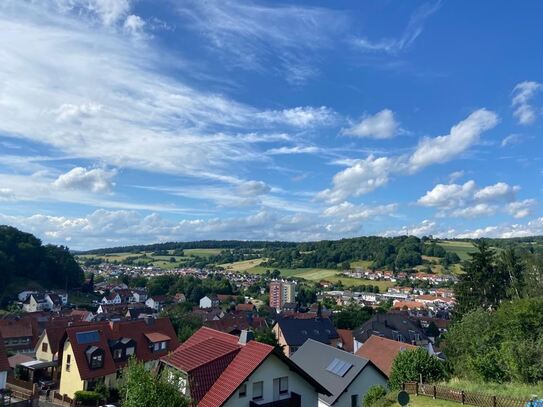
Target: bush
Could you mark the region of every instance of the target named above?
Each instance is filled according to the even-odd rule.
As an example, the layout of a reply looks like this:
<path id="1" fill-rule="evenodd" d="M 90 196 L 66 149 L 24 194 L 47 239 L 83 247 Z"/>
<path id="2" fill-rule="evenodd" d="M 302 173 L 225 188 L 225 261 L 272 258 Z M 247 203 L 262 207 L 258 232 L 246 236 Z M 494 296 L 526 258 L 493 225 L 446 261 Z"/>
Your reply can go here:
<path id="1" fill-rule="evenodd" d="M 405 382 L 414 381 L 418 381 L 421 375 L 424 382 L 431 382 L 440 381 L 444 379 L 446 375 L 443 363 L 438 359 L 430 354 L 425 350 L 421 348 L 400 352 L 394 360 L 389 381 L 391 388 L 397 389 Z"/>
<path id="2" fill-rule="evenodd" d="M 366 407 L 373 407 L 377 402 L 385 397 L 387 393 L 385 388 L 379 385 L 375 385 L 370 387 L 364 397 L 363 402 L 363 406 Z"/>
<path id="3" fill-rule="evenodd" d="M 75 394 L 75 400 L 80 403 L 84 405 L 95 405 L 101 401 L 101 396 L 99 393 L 92 391 L 76 391 Z"/>

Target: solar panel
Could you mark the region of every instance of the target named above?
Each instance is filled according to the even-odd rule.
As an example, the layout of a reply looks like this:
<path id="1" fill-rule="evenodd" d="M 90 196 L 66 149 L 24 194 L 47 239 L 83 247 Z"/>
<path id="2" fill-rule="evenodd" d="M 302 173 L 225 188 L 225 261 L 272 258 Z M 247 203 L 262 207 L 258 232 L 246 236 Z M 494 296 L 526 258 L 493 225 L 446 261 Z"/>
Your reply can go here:
<path id="1" fill-rule="evenodd" d="M 87 344 L 95 342 L 97 342 L 100 340 L 100 336 L 98 331 L 89 331 L 85 332 L 82 332 L 76 333 L 76 339 L 79 345 L 80 344 Z"/>
<path id="2" fill-rule="evenodd" d="M 337 358 L 335 358 L 328 366 L 326 369 L 327 371 L 336 375 L 342 377 L 346 374 L 353 365 L 350 363 Z"/>

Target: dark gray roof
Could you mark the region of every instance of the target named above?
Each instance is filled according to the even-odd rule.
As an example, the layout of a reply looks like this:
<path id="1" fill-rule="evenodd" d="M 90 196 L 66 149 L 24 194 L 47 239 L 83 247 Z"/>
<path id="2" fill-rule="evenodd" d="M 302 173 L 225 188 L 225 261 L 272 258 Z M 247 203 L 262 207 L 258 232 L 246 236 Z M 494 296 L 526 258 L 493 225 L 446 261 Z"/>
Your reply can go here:
<path id="1" fill-rule="evenodd" d="M 367 321 L 360 327 L 353 331 L 354 338 L 359 342 L 363 343 L 373 335 L 380 336 L 389 339 L 414 344 L 419 341 L 427 341 L 427 337 L 421 327 L 404 315 L 397 313 L 388 313 L 386 314 L 377 314 Z"/>
<path id="2" fill-rule="evenodd" d="M 277 321 L 287 344 L 290 346 L 302 346 L 309 338 L 322 343 L 330 344 L 331 339 L 337 339 L 339 336 L 330 319 L 325 318 L 305 319 L 284 318 Z"/>
<path id="3" fill-rule="evenodd" d="M 304 370 L 318 382 L 328 389 L 332 396 L 327 396 L 323 394 L 319 394 L 319 398 L 329 405 L 335 403 L 347 388 L 368 365 L 380 372 L 368 359 L 362 358 L 342 350 L 310 339 L 292 355 L 291 360 Z M 346 362 L 352 366 L 342 377 L 327 370 L 327 367 L 336 359 Z"/>

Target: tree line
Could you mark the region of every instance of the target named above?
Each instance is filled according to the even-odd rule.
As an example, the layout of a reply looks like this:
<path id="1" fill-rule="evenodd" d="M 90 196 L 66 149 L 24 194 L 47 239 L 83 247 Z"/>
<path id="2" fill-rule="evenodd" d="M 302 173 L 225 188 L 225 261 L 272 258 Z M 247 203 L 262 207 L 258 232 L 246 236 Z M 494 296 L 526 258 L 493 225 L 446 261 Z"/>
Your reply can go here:
<path id="1" fill-rule="evenodd" d="M 0 229 L 0 295 L 3 302 L 7 300 L 7 296 L 11 296 L 15 293 L 8 293 L 6 289 L 12 282 L 28 280 L 35 281 L 45 288 L 68 288 L 80 287 L 84 280 L 84 273 L 66 246 L 43 245 L 41 240 L 29 233 L 25 233 L 13 227 L 2 225 Z"/>

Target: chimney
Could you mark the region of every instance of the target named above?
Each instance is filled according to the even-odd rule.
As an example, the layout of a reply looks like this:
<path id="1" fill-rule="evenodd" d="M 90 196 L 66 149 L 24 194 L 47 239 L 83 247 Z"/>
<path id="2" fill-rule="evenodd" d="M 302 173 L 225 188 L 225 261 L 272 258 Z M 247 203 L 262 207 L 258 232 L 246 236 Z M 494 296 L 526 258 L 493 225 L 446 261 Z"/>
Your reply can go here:
<path id="1" fill-rule="evenodd" d="M 242 330 L 240 335 L 239 342 L 237 342 L 241 345 L 245 345 L 252 340 L 254 340 L 254 332 L 250 330 Z"/>
<path id="2" fill-rule="evenodd" d="M 144 318 L 146 325 L 150 326 L 154 325 L 155 320 L 153 316 L 151 315 L 146 315 Z"/>

